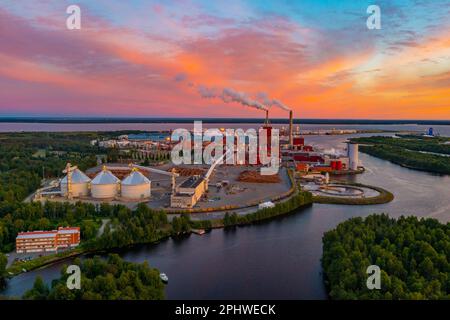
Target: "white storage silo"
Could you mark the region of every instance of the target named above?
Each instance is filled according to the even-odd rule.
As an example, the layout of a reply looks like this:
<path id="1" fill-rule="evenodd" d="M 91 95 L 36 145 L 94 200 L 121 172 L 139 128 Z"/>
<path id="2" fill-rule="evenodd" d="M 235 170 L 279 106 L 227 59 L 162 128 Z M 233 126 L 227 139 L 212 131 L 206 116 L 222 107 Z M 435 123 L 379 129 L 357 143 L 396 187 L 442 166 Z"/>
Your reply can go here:
<path id="1" fill-rule="evenodd" d="M 71 189 L 72 197 L 78 197 L 87 196 L 89 193 L 89 184 L 91 181 L 91 179 L 78 169 L 76 169 L 71 172 Z M 68 176 L 66 175 L 60 182 L 61 193 L 65 196 L 67 196 L 68 188 Z"/>
<path id="2" fill-rule="evenodd" d="M 349 169 L 353 170 L 357 170 L 359 165 L 359 155 L 358 157 L 359 148 L 358 144 L 352 143 L 348 143 L 348 149 L 349 165 Z"/>
<path id="3" fill-rule="evenodd" d="M 100 199 L 107 199 L 116 197 L 118 194 L 120 180 L 104 167 L 102 171 L 92 180 L 91 185 L 91 194 L 93 198 Z"/>
<path id="4" fill-rule="evenodd" d="M 129 199 L 142 199 L 149 198 L 151 193 L 151 181 L 141 173 L 139 171 L 133 170 L 130 175 L 129 175 L 122 181 L 121 186 L 121 194 L 122 198 Z"/>

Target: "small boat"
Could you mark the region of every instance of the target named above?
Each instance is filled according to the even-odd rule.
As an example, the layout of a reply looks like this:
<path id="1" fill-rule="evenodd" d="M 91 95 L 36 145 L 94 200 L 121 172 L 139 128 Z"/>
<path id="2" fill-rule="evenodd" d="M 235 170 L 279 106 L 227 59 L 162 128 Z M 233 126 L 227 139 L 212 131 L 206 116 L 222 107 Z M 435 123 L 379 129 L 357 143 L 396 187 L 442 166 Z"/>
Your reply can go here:
<path id="1" fill-rule="evenodd" d="M 205 234 L 206 231 L 203 229 L 192 229 L 192 232 L 198 235 L 202 235 Z"/>
<path id="2" fill-rule="evenodd" d="M 168 278 L 166 274 L 164 273 L 160 273 L 160 277 L 163 282 L 166 283 L 168 282 Z"/>

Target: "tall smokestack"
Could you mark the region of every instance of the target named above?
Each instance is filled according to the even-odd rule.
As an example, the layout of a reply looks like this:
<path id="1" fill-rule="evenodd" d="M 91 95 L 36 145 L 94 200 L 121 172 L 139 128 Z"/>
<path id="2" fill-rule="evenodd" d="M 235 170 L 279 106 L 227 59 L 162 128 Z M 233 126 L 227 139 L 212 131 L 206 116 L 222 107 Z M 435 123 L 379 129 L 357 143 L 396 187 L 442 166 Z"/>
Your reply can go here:
<path id="1" fill-rule="evenodd" d="M 290 110 L 289 115 L 289 145 L 292 149 L 293 143 L 293 112 L 294 111 Z"/>
<path id="2" fill-rule="evenodd" d="M 266 114 L 265 125 L 268 125 L 269 123 L 269 113 L 268 115 L 269 111 L 268 109 L 265 110 Z"/>

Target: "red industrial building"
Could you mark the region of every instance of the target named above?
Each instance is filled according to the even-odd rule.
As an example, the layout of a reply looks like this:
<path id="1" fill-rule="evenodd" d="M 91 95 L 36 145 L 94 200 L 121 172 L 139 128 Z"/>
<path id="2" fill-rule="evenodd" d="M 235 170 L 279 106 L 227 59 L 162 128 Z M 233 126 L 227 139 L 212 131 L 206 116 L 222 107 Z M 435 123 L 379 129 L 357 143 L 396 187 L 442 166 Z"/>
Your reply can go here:
<path id="1" fill-rule="evenodd" d="M 293 140 L 293 145 L 296 146 L 304 146 L 304 138 L 300 137 L 294 137 Z"/>
<path id="2" fill-rule="evenodd" d="M 318 155 L 311 155 L 307 153 L 292 153 L 291 155 L 294 161 L 298 161 L 312 163 L 323 163 L 324 161 L 323 157 L 322 157 Z"/>
<path id="3" fill-rule="evenodd" d="M 332 160 L 331 162 L 330 160 L 330 165 L 333 171 L 334 170 L 342 170 L 343 168 L 343 166 L 342 161 L 338 160 Z"/>
<path id="4" fill-rule="evenodd" d="M 43 252 L 56 251 L 60 248 L 71 248 L 79 245 L 80 241 L 80 227 L 59 227 L 58 230 L 45 231 L 20 232 L 16 238 L 16 253 L 37 252 Z"/>

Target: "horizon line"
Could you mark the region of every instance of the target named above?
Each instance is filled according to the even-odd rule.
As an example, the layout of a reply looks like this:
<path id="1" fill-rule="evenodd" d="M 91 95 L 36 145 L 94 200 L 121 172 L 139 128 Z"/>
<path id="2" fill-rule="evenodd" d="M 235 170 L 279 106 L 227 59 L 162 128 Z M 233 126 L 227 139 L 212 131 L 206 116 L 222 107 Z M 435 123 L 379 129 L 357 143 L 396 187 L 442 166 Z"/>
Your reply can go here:
<path id="1" fill-rule="evenodd" d="M 266 120 L 262 117 L 255 118 L 245 117 L 240 118 L 218 117 L 152 117 L 137 117 L 115 116 L 24 116 L 0 115 L 0 123 L 5 123 L 10 122 L 15 123 L 24 122 L 28 123 L 32 122 L 41 123 L 82 123 L 84 122 L 91 123 L 161 123 L 166 122 L 171 123 L 193 121 L 199 120 L 204 122 L 221 123 L 252 123 Z M 313 124 L 435 124 L 450 125 L 450 119 L 446 120 L 428 119 L 379 119 L 357 118 L 294 118 L 294 123 Z M 273 123 L 289 123 L 289 118 L 270 118 L 269 121 Z"/>

